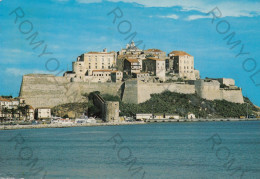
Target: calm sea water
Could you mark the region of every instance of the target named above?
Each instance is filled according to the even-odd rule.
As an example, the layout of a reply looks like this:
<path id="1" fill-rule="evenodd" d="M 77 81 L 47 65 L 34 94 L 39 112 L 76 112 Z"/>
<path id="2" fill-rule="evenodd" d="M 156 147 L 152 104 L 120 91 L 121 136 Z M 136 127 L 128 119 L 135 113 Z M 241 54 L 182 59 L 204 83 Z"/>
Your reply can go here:
<path id="1" fill-rule="evenodd" d="M 143 178 L 201 178 L 241 178 L 260 178 L 260 121 L 248 122 L 215 122 L 193 123 L 162 123 L 142 125 L 89 127 L 67 128 L 37 129 L 33 129 L 6 131 L 0 131 L 0 178 L 44 178 L 67 178 Z"/>

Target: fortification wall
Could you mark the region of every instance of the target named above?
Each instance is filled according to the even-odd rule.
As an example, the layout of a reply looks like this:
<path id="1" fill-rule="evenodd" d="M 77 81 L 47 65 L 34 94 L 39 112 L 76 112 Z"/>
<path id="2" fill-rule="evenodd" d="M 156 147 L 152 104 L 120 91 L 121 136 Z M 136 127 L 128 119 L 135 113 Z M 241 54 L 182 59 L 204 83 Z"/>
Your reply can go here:
<path id="1" fill-rule="evenodd" d="M 20 97 L 25 99 L 27 104 L 32 105 L 34 108 L 39 107 L 51 107 L 62 104 L 76 102 L 83 102 L 84 98 L 81 94 L 88 93 L 95 91 L 99 91 L 102 93 L 107 93 L 113 95 L 120 95 L 120 91 L 122 83 L 96 83 L 74 82 L 69 82 L 66 78 L 62 77 L 58 77 L 51 75 L 38 75 L 32 74 L 34 75 L 27 75 L 23 76 L 23 79 L 20 92 Z"/>
<path id="2" fill-rule="evenodd" d="M 107 93 L 105 94 L 117 95 L 122 97 L 123 102 L 136 104 L 144 102 L 150 99 L 150 94 L 160 93 L 166 90 L 168 90 L 172 92 L 188 94 L 193 94 L 196 92 L 201 97 L 205 99 L 211 100 L 218 99 L 224 99 L 231 102 L 240 103 L 244 103 L 243 98 L 241 90 L 227 90 L 221 89 L 215 84 L 205 84 L 201 81 L 195 82 L 195 85 L 184 84 L 168 83 L 145 83 L 141 81 L 133 80 L 126 81 L 125 83 L 99 83 L 77 82 L 70 82 L 66 78 L 62 77 L 58 77 L 51 75 L 41 75 L 33 74 L 31 75 L 24 75 L 22 83 L 20 93 L 20 97 L 24 98 L 27 104 L 31 105 L 35 108 L 40 107 L 51 107 L 62 104 L 69 103 L 78 102 L 82 102 L 85 100 L 82 94 L 91 92 L 96 91 L 100 91 L 102 94 Z"/>
<path id="3" fill-rule="evenodd" d="M 146 83 L 139 81 L 138 82 L 138 103 L 141 103 L 146 101 L 150 99 L 150 95 L 153 94 L 157 93 L 161 93 L 166 90 L 168 90 L 172 92 L 187 94 L 194 94 L 195 92 L 195 86 L 193 85 L 185 84 L 167 83 Z"/>
<path id="4" fill-rule="evenodd" d="M 137 85 L 138 81 L 136 80 L 128 80 L 130 81 L 126 81 L 125 84 L 124 95 L 123 93 L 122 101 L 126 103 L 132 103 L 137 104 L 138 102 L 138 92 Z"/>
<path id="5" fill-rule="evenodd" d="M 202 98 L 209 100 L 225 100 L 230 102 L 239 103 L 244 103 L 242 92 L 242 90 L 240 89 L 221 89 L 218 82 L 215 81 L 211 82 L 205 82 L 202 80 L 197 80 L 196 82 L 195 80 L 195 85 L 196 93 Z"/>
<path id="6" fill-rule="evenodd" d="M 222 99 L 224 99 L 231 102 L 236 103 L 244 103 L 243 94 L 242 96 L 242 91 L 241 89 L 237 90 L 230 90 L 222 89 L 221 91 L 220 89 L 221 96 L 222 94 Z"/>

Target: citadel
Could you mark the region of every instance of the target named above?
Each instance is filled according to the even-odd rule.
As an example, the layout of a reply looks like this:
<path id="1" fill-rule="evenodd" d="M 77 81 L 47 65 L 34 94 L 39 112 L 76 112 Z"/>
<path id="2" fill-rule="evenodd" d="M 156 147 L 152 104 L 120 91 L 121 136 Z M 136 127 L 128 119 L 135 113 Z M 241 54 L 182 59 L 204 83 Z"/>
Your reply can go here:
<path id="1" fill-rule="evenodd" d="M 108 53 L 106 48 L 101 52 L 90 52 L 80 55 L 72 65 L 72 71 L 67 71 L 61 76 L 57 76 L 46 74 L 32 74 L 24 75 L 20 91 L 20 97 L 24 99 L 29 104 L 35 108 L 44 107 L 54 107 L 54 106 L 67 103 L 80 102 L 84 101 L 82 94 L 98 91 L 105 94 L 117 95 L 121 98 L 123 102 L 136 104 L 144 102 L 150 98 L 150 94 L 156 93 L 160 93 L 166 90 L 179 93 L 190 94 L 196 94 L 202 98 L 209 100 L 225 100 L 236 103 L 244 103 L 242 92 L 241 88 L 237 87 L 233 79 L 225 78 L 212 78 L 200 79 L 200 72 L 194 68 L 194 57 L 183 51 L 173 51 L 168 54 L 158 49 L 140 50 L 133 41 L 125 46 L 127 47 L 117 52 L 113 51 Z"/>

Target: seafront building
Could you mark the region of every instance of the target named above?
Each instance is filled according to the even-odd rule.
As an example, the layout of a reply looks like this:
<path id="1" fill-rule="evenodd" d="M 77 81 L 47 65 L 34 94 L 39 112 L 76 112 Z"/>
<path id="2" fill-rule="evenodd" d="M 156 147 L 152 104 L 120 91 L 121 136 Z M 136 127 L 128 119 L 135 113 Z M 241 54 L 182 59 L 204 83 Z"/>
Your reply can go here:
<path id="1" fill-rule="evenodd" d="M 34 109 L 31 105 L 27 105 L 25 104 L 25 100 L 21 98 L 20 98 L 1 97 L 0 98 L 0 118 L 12 119 L 17 118 L 15 119 L 32 120 L 34 119 Z"/>
<path id="2" fill-rule="evenodd" d="M 125 46 L 127 47 L 117 52 L 107 52 L 107 49 L 105 49 L 101 52 L 91 52 L 85 53 L 81 55 L 77 58 L 77 61 L 72 64 L 73 68 L 72 71 L 68 71 L 64 73 L 64 76 L 72 82 L 91 82 L 95 83 L 118 82 L 122 81 L 124 74 L 131 78 L 136 78 L 140 75 L 137 74 L 149 74 L 151 81 L 159 81 L 163 82 L 166 81 L 166 72 L 171 73 L 172 75 L 172 79 L 176 79 L 194 80 L 199 79 L 199 71 L 194 69 L 194 57 L 187 53 L 183 51 L 172 51 L 166 57 L 166 53 L 159 49 L 154 49 L 142 50 L 137 47 L 133 41 Z M 112 74 L 114 74 L 116 73 L 118 77 L 117 80 L 112 80 Z M 119 75 L 115 72 L 121 72 Z M 171 79 L 168 75 L 167 79 Z M 122 78 L 120 77 L 122 72 Z M 148 79 L 145 80 L 149 81 Z"/>

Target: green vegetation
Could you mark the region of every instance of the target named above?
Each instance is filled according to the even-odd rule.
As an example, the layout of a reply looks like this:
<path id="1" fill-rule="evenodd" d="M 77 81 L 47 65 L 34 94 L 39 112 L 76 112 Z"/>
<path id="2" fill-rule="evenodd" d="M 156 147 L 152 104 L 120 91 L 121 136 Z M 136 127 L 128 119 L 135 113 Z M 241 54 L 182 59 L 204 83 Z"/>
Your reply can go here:
<path id="1" fill-rule="evenodd" d="M 11 98 L 13 98 L 13 96 L 11 95 L 7 96 L 0 96 L 0 97 L 8 99 Z"/>
<path id="2" fill-rule="evenodd" d="M 100 111 L 93 103 L 93 94 L 96 93 L 100 94 L 104 99 L 106 101 L 119 101 L 120 105 L 121 116 L 135 116 L 136 113 L 163 113 L 178 114 L 182 116 L 187 116 L 188 113 L 192 113 L 196 115 L 196 117 L 235 117 L 246 116 L 247 112 L 247 102 L 248 104 L 248 114 L 254 114 L 259 111 L 248 98 L 244 98 L 246 103 L 243 104 L 233 103 L 223 100 L 218 100 L 210 101 L 203 99 L 199 97 L 195 94 L 182 94 L 166 91 L 160 94 L 152 94 L 150 99 L 144 103 L 138 104 L 131 104 L 122 102 L 118 96 L 114 96 L 107 94 L 101 94 L 97 91 L 89 94 L 84 94 L 84 96 L 88 98 L 88 103 L 75 103 L 82 109 L 88 109 L 88 114 L 91 116 L 100 116 Z M 69 109 L 78 111 L 77 109 L 73 108 Z M 74 106 L 74 103 L 69 105 Z"/>
<path id="3" fill-rule="evenodd" d="M 84 103 L 69 103 L 56 106 L 52 108 L 52 115 L 56 116 L 60 116 L 66 118 L 68 117 L 73 118 L 81 116 L 84 113 L 86 113 L 86 111 L 88 108 L 88 103 L 86 102 L 82 102 Z"/>
<path id="4" fill-rule="evenodd" d="M 194 114 L 198 117 L 235 117 L 246 116 L 247 112 L 247 104 L 241 104 L 233 103 L 223 100 L 219 100 L 209 101 L 201 98 L 194 94 L 182 94 L 166 91 L 160 94 L 152 94 L 151 99 L 143 103 L 139 104 L 126 104 L 121 102 L 120 105 L 121 115 L 132 116 L 138 113 L 174 113 L 178 114 L 182 116 L 186 116 L 189 112 Z M 254 114 L 254 111 L 259 111 L 251 102 L 248 98 L 245 98 L 245 102 L 249 103 L 248 108 L 249 114 Z"/>

